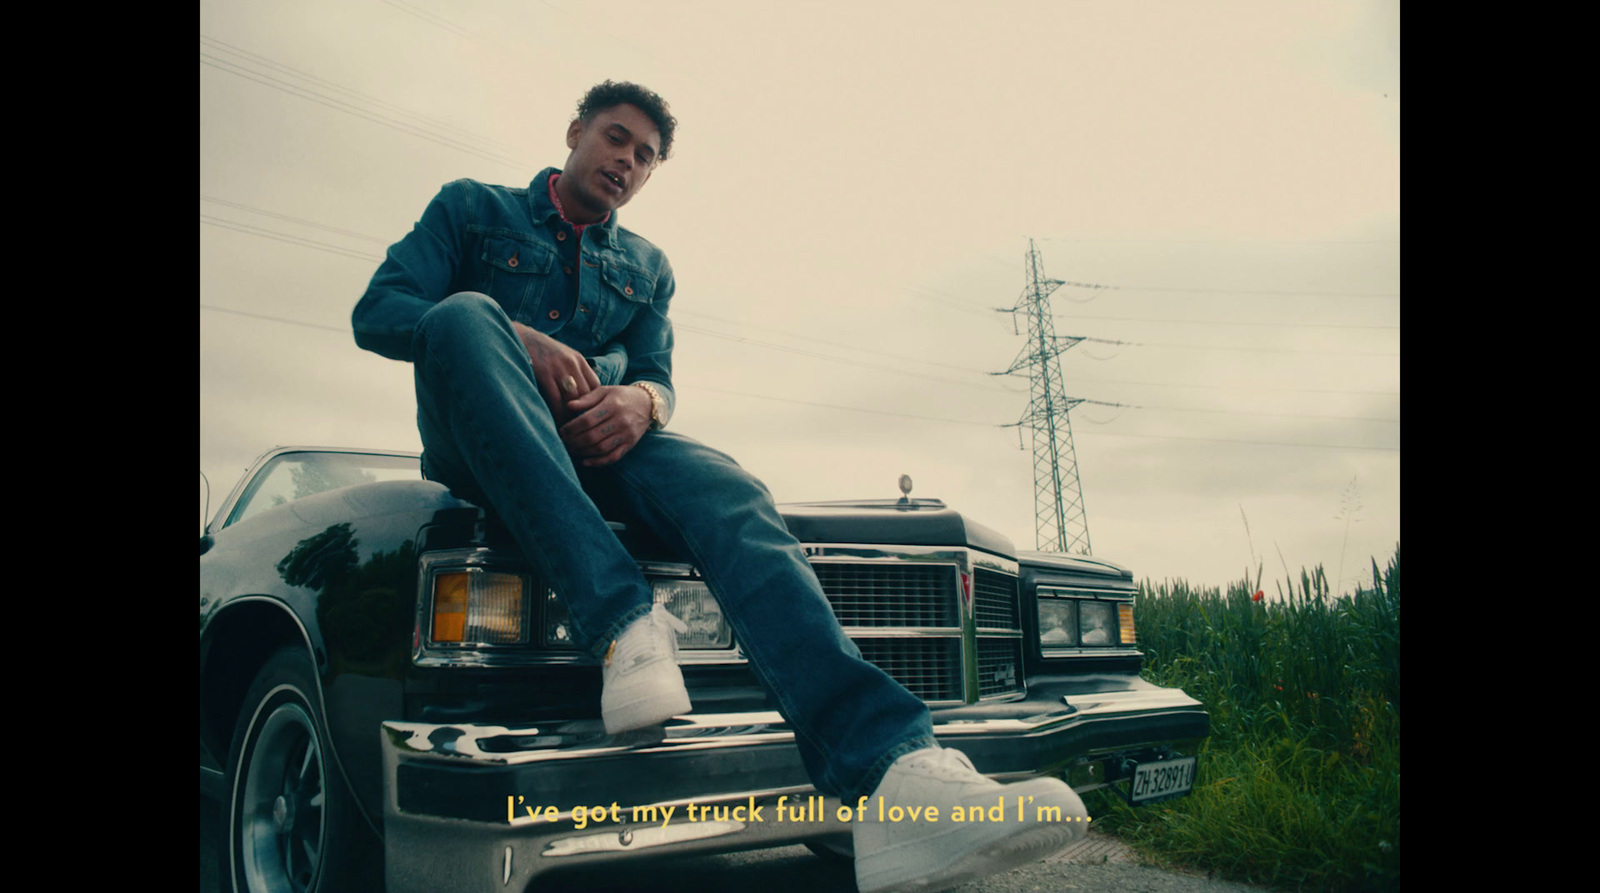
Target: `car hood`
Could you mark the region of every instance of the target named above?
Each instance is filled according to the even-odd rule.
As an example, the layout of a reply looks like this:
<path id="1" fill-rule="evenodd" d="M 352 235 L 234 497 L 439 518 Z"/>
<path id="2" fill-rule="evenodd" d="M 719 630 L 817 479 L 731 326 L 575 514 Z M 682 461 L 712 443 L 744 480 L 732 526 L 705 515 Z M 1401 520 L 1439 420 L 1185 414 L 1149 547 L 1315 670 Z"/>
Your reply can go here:
<path id="1" fill-rule="evenodd" d="M 869 500 L 830 502 L 782 503 L 777 507 L 790 532 L 804 544 L 968 546 L 1010 558 L 1016 553 L 1010 539 L 933 499 L 917 499 L 904 502 L 893 500 Z M 483 510 L 451 495 L 442 484 L 420 480 L 361 484 L 306 497 L 264 512 L 227 530 L 227 537 L 260 536 L 274 530 L 318 529 L 331 524 L 373 516 L 409 513 L 424 518 L 466 509 L 474 516 Z M 659 551 L 648 534 L 638 530 L 623 538 L 639 543 L 644 554 L 654 554 Z"/>
<path id="2" fill-rule="evenodd" d="M 804 543 L 837 544 L 862 543 L 866 544 L 943 546 L 966 545 L 1003 556 L 1015 555 L 1013 543 L 1002 534 L 965 516 L 936 500 L 868 500 L 837 502 L 779 503 L 778 508 L 791 533 Z"/>
<path id="3" fill-rule="evenodd" d="M 1024 550 L 1015 554 L 1024 569 L 1040 574 L 1082 576 L 1132 581 L 1132 570 L 1112 561 L 1087 556 L 1064 553 Z"/>

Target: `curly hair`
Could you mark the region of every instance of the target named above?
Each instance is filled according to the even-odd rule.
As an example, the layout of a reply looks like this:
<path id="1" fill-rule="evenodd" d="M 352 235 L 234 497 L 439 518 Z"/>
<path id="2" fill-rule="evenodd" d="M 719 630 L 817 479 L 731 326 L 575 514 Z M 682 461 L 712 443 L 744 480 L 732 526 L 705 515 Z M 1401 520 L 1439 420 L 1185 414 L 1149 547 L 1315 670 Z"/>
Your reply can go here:
<path id="1" fill-rule="evenodd" d="M 658 128 L 661 142 L 660 151 L 657 157 L 658 163 L 667 160 L 670 154 L 677 119 L 671 114 L 668 104 L 660 95 L 636 83 L 606 81 L 590 89 L 578 103 L 576 119 L 588 123 L 597 112 L 623 104 L 631 104 L 643 111 Z"/>

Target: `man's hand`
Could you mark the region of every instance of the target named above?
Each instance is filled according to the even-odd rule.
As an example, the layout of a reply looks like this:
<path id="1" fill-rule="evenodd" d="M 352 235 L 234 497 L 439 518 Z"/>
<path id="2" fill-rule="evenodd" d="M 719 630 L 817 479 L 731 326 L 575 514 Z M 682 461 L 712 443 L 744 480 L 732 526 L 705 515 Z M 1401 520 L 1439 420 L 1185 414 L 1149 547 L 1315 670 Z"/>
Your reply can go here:
<path id="1" fill-rule="evenodd" d="M 577 417 L 560 428 L 562 439 L 570 454 L 587 467 L 601 467 L 615 463 L 633 448 L 651 426 L 651 398 L 643 389 L 631 386 L 600 386 L 577 398 L 567 402 L 566 408 Z"/>
<path id="2" fill-rule="evenodd" d="M 573 415 L 566 407 L 567 401 L 589 394 L 601 386 L 597 375 L 582 355 L 575 350 L 521 323 L 513 321 L 512 325 L 529 356 L 540 391 L 559 425 L 571 419 Z"/>

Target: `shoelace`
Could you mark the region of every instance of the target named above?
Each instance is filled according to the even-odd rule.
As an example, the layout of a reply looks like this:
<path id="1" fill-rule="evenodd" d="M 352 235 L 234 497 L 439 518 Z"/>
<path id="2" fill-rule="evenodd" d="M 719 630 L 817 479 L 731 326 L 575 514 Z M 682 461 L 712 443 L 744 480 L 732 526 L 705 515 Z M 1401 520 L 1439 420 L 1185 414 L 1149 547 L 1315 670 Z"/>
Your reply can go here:
<path id="1" fill-rule="evenodd" d="M 641 635 L 629 636 L 625 635 L 613 641 L 606 655 L 605 665 L 610 666 L 614 660 L 631 661 L 638 652 L 654 652 L 661 638 L 653 635 Z M 666 638 L 670 643 L 672 659 L 676 660 L 678 649 L 677 633 L 684 633 L 688 631 L 687 625 L 669 611 L 662 605 L 656 604 L 645 620 L 656 627 L 666 627 Z M 618 654 L 618 645 L 625 639 L 629 640 L 627 646 Z"/>

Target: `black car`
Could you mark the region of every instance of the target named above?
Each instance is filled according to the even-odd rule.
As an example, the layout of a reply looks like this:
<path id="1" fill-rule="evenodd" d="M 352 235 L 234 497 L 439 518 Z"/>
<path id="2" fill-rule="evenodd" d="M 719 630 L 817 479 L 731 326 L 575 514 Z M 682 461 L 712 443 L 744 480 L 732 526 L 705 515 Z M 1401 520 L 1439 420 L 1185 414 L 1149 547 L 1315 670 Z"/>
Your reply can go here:
<path id="1" fill-rule="evenodd" d="M 812 789 L 787 726 L 755 681 L 715 599 L 694 569 L 623 516 L 611 522 L 666 606 L 687 624 L 679 654 L 694 710 L 654 730 L 607 736 L 600 720 L 601 668 L 573 644 L 564 603 L 529 567 L 496 516 L 421 478 L 416 453 L 288 446 L 263 454 L 230 494 L 202 535 L 200 579 L 201 789 L 222 803 L 223 870 L 238 890 L 374 888 L 380 871 L 390 891 L 521 890 L 542 872 L 604 860 L 806 843 L 822 853 L 848 851 L 850 825 L 838 802 Z M 1007 539 L 934 499 L 781 504 L 782 517 L 802 544 L 842 625 L 866 656 L 930 704 L 938 739 L 967 753 L 979 770 L 1001 781 L 1046 774 L 1063 777 L 1079 792 L 1116 784 L 1136 803 L 1187 793 L 1209 718 L 1197 700 L 1140 679 L 1131 571 L 1098 559 L 1016 551 Z"/>

